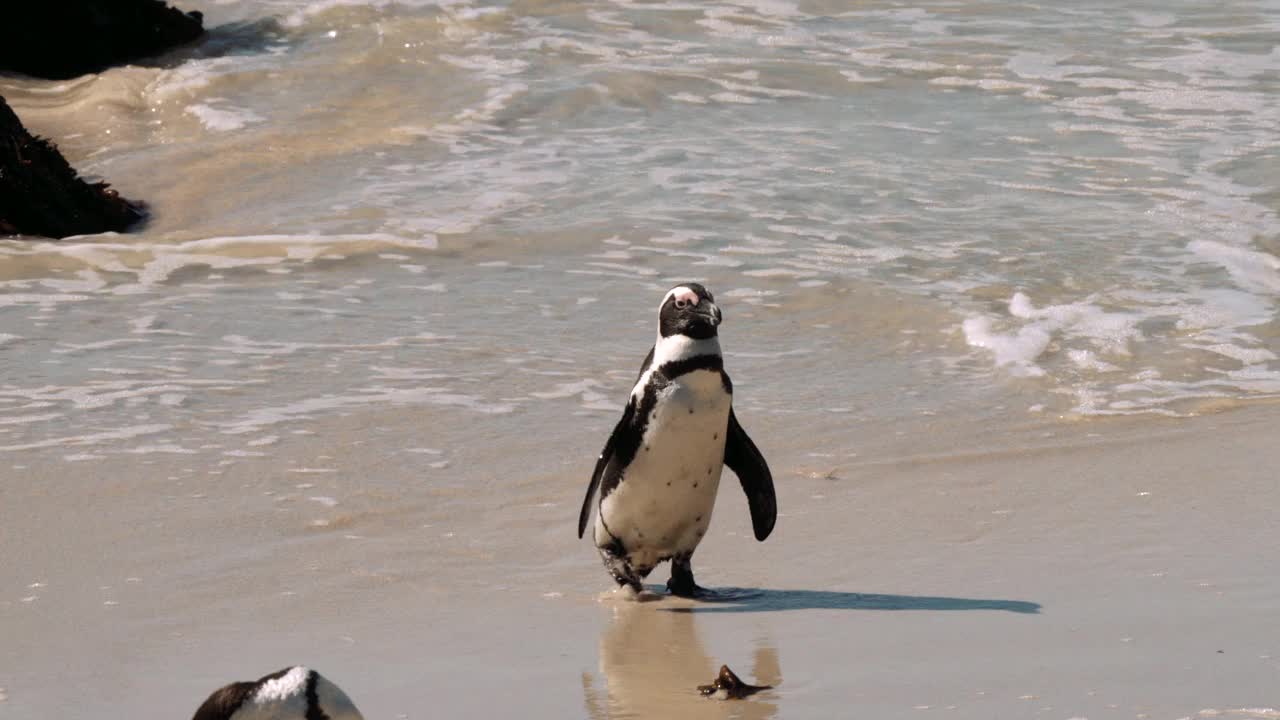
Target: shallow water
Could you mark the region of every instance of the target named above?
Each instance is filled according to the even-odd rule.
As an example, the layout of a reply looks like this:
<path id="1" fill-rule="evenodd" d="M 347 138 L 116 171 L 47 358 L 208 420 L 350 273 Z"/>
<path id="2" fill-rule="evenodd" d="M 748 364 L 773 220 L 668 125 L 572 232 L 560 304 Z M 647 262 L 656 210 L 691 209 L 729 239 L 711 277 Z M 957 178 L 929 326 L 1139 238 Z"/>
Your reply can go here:
<path id="1" fill-rule="evenodd" d="M 0 490 L 7 545 L 46 533 L 48 521 L 13 508 L 57 507 L 72 497 L 92 543 L 121 543 L 140 559 L 60 559 L 60 542 L 22 562 L 2 607 L 17 613 L 61 570 L 86 575 L 87 588 L 194 582 L 228 618 L 296 596 L 321 615 L 368 590 L 457 603 L 459 591 L 492 595 L 523 584 L 563 594 L 585 560 L 557 543 L 576 515 L 579 488 L 652 339 L 654 309 L 664 290 L 682 279 L 705 281 L 726 313 L 722 336 L 740 419 L 785 476 L 821 482 L 857 465 L 956 458 L 1048 443 L 1100 415 L 1132 415 L 1141 424 L 1280 397 L 1280 234 L 1274 178 L 1280 176 L 1280 3 L 935 3 L 916 9 L 894 3 L 763 0 L 711 3 L 223 0 L 204 6 L 208 39 L 156 62 L 59 83 L 0 76 L 0 91 L 34 132 L 53 137 L 77 167 L 150 204 L 153 218 L 137 233 L 63 240 L 0 239 Z M 196 589 L 165 590 L 135 620 L 171 632 L 205 627 Z M 764 595 L 821 612 L 835 596 Z M 540 539 L 520 562 L 509 558 L 511 534 Z M 767 676 L 776 642 L 750 646 Z M 721 534 L 746 522 L 730 508 L 716 515 Z M 230 595 L 207 578 L 247 572 Z M 150 528 L 157 536 L 128 536 L 110 521 Z M 235 646 L 204 632 L 204 653 Z M 325 556 L 299 570 L 295 552 Z"/>
<path id="2" fill-rule="evenodd" d="M 295 416 L 403 392 L 481 413 L 503 413 L 557 392 L 608 409 L 625 382 L 600 387 L 599 366 L 575 371 L 565 360 L 607 352 L 624 377 L 643 354 L 644 336 L 608 337 L 606 327 L 647 325 L 658 292 L 677 278 L 705 279 L 729 310 L 730 353 L 796 351 L 760 380 L 772 387 L 810 387 L 822 366 L 808 357 L 820 334 L 886 354 L 907 343 L 911 362 L 934 365 L 970 384 L 1027 393 L 1026 410 L 1073 414 L 1194 411 L 1199 405 L 1274 396 L 1280 389 L 1274 298 L 1280 282 L 1273 177 L 1279 117 L 1275 3 L 1044 7 L 950 3 L 926 9 L 777 2 L 700 4 L 224 3 L 206 9 L 210 39 L 153 67 L 129 67 L 61 84 L 6 78 L 0 86 L 36 131 L 53 134 L 81 167 L 152 203 L 154 218 L 140 234 L 59 242 L 2 241 L 0 328 L 4 344 L 5 448 L 51 442 L 50 426 L 105 424 L 139 433 L 198 413 L 202 426 L 247 432 L 272 412 Z M 329 376 L 362 393 L 363 400 L 277 380 Z M 854 306 L 837 289 L 851 287 L 879 302 Z M 794 309 L 812 310 L 814 324 L 791 322 Z M 861 368 L 838 380 L 866 382 Z"/>

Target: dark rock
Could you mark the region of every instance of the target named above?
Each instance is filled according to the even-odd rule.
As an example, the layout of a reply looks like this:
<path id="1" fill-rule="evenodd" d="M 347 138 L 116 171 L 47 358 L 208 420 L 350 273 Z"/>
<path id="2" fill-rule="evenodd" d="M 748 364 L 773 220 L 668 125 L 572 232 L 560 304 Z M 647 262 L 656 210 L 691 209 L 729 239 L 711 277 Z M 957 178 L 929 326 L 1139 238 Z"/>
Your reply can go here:
<path id="1" fill-rule="evenodd" d="M 37 235 L 58 238 L 72 235 L 124 230 L 144 217 L 143 207 L 121 197 L 105 183 L 89 183 L 81 179 L 52 143 L 29 134 L 4 99 L 0 96 L 0 235 L 11 234 Z"/>
<path id="2" fill-rule="evenodd" d="M 0 71 L 6 70 L 49 79 L 65 79 L 157 54 L 195 39 L 203 33 L 202 14 L 198 12 L 185 13 L 157 0 L 0 0 Z"/>

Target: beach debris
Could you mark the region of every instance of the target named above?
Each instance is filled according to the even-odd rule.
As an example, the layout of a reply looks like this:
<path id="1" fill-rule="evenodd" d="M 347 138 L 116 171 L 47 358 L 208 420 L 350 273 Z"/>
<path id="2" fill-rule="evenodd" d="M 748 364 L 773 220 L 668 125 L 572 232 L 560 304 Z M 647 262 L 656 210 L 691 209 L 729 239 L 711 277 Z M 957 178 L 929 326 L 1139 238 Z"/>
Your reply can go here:
<path id="1" fill-rule="evenodd" d="M 722 700 L 735 699 L 741 699 L 758 692 L 773 687 L 768 685 L 756 686 L 745 683 L 726 665 L 722 665 L 718 675 L 710 685 L 702 685 L 698 687 L 699 692 L 704 696 Z"/>

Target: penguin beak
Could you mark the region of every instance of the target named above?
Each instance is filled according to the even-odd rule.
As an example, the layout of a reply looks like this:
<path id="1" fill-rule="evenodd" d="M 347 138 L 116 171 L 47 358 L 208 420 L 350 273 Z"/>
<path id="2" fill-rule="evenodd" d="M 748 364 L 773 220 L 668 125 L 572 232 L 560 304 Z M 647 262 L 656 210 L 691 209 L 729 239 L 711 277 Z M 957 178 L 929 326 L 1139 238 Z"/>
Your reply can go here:
<path id="1" fill-rule="evenodd" d="M 697 305 L 696 314 L 703 316 L 712 327 L 718 326 L 722 321 L 722 314 L 719 308 L 713 302 L 705 301 Z"/>

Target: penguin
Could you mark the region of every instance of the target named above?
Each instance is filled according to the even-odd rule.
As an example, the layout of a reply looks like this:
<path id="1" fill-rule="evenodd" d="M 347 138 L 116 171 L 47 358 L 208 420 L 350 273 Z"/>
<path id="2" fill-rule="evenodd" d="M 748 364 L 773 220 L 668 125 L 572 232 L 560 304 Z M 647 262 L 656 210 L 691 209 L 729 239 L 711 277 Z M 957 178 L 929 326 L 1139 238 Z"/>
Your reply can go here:
<path id="1" fill-rule="evenodd" d="M 737 420 L 732 407 L 732 383 L 724 369 L 717 329 L 723 317 L 710 292 L 699 283 L 683 283 L 667 291 L 659 307 L 656 342 L 644 361 L 625 408 L 597 460 L 579 515 L 578 536 L 582 537 L 595 506 L 593 538 L 608 572 L 619 585 L 639 594 L 643 589 L 641 582 L 661 561 L 672 561 L 668 591 L 676 596 L 697 597 L 706 592 L 695 583 L 690 558 L 709 526 L 723 466 L 727 465 L 737 475 L 748 501 L 755 538 L 763 542 L 772 532 L 776 519 L 776 498 L 768 463 Z"/>
<path id="2" fill-rule="evenodd" d="M 236 682 L 214 691 L 196 711 L 193 720 L 363 720 L 362 716 L 348 696 L 338 687 L 315 671 L 302 666 L 292 666 L 267 675 L 255 681 Z"/>

